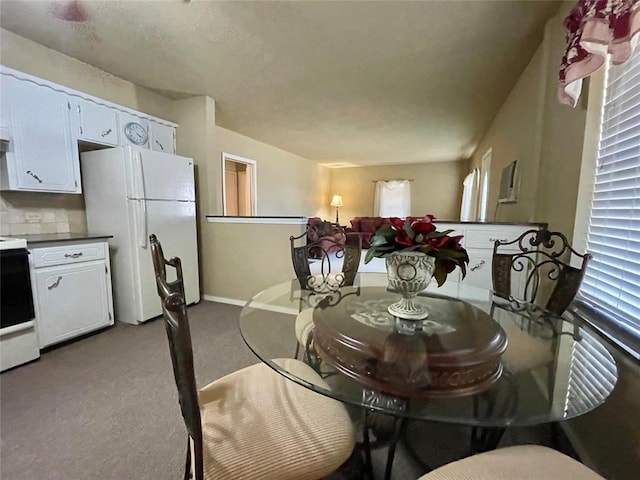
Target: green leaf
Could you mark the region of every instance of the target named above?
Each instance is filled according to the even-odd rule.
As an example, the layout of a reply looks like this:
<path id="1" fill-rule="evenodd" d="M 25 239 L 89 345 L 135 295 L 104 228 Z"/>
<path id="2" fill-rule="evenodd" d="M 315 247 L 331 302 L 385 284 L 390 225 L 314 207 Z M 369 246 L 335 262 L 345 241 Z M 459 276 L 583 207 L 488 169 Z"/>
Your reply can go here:
<path id="1" fill-rule="evenodd" d="M 446 269 L 442 263 L 436 261 L 436 265 L 434 273 L 434 277 L 438 283 L 438 287 L 440 287 L 445 283 L 447 276 L 447 274 Z"/>
<path id="2" fill-rule="evenodd" d="M 365 256 L 365 264 L 369 263 L 376 255 L 376 250 L 373 248 L 369 248 Z"/>
<path id="3" fill-rule="evenodd" d="M 412 240 L 414 239 L 416 234 L 415 233 L 413 229 L 412 229 L 409 221 L 405 221 L 404 226 L 403 224 L 403 229 Z"/>
<path id="4" fill-rule="evenodd" d="M 383 236 L 376 234 L 371 238 L 370 242 L 370 246 L 373 247 L 384 245 L 388 243 L 386 238 Z"/>

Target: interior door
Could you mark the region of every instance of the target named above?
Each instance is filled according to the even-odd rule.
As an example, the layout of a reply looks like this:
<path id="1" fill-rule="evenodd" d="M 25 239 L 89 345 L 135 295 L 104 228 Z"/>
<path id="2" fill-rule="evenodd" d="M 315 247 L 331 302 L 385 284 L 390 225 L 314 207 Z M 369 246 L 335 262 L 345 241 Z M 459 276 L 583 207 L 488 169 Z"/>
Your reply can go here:
<path id="1" fill-rule="evenodd" d="M 186 297 L 187 303 L 199 302 L 200 294 L 199 285 L 195 206 L 195 202 L 165 201 L 146 201 L 146 231 L 148 235 L 155 234 L 161 243 L 166 259 L 176 256 L 182 261 Z M 146 320 L 162 314 L 161 305 L 157 290 L 149 242 L 144 246 L 136 245 L 138 252 L 137 256 L 139 281 L 141 288 L 141 298 L 142 320 Z M 174 280 L 173 269 L 168 266 L 167 271 L 169 281 Z"/>

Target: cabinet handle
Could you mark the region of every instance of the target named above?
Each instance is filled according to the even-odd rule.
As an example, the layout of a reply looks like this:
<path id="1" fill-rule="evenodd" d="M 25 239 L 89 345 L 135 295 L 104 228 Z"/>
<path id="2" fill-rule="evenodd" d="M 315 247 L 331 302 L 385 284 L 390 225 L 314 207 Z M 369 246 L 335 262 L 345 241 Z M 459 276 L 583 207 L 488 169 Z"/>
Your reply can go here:
<path id="1" fill-rule="evenodd" d="M 475 271 L 479 269 L 485 264 L 485 260 L 481 260 L 479 263 L 470 268 L 471 271 Z"/>
<path id="2" fill-rule="evenodd" d="M 68 253 L 63 256 L 66 258 L 77 258 L 83 255 L 83 253 L 81 252 L 75 252 L 70 254 Z"/>
<path id="3" fill-rule="evenodd" d="M 489 241 L 492 242 L 498 241 L 502 242 L 506 242 L 509 240 L 507 239 L 491 238 L 489 238 Z"/>
<path id="4" fill-rule="evenodd" d="M 155 140 L 155 143 L 159 145 L 157 146 L 159 146 L 161 150 L 164 150 L 164 148 L 162 144 L 157 140 Z"/>
<path id="5" fill-rule="evenodd" d="M 109 129 L 103 132 L 102 132 L 101 136 L 104 137 L 108 135 L 112 132 L 112 129 L 109 128 Z"/>
<path id="6" fill-rule="evenodd" d="M 43 183 L 41 179 L 35 174 L 30 170 L 27 170 L 26 173 L 27 174 L 31 176 L 40 183 Z"/>
<path id="7" fill-rule="evenodd" d="M 57 287 L 62 279 L 62 276 L 58 276 L 56 280 L 50 285 L 47 288 L 50 290 Z"/>

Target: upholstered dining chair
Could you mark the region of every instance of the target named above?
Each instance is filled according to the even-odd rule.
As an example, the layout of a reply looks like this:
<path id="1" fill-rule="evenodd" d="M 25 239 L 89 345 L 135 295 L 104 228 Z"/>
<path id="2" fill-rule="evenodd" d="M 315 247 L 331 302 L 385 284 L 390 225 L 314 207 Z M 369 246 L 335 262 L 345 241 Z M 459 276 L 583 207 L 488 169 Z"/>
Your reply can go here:
<path id="1" fill-rule="evenodd" d="M 165 260 L 159 240 L 152 234 L 150 240 L 158 292 L 161 299 L 173 370 L 182 414 L 188 433 L 187 457 L 184 478 L 207 479 L 318 479 L 331 473 L 349 458 L 354 447 L 354 432 L 350 418 L 342 404 L 298 385 L 273 371 L 265 364 L 256 364 L 229 374 L 197 390 L 193 364 L 193 353 L 179 258 Z M 288 363 L 287 370 L 316 384 L 323 382 L 310 367 L 297 360 L 283 359 L 273 361 Z M 176 269 L 177 279 L 170 284 L 166 279 L 166 269 L 168 265 Z"/>
<path id="2" fill-rule="evenodd" d="M 604 480 L 602 477 L 581 463 L 557 451 L 547 447 L 535 445 L 522 445 L 502 448 L 488 452 L 475 455 L 456 461 L 438 468 L 422 476 L 417 480 L 538 480 L 556 479 L 569 480 Z"/>
<path id="3" fill-rule="evenodd" d="M 313 321 L 312 316 L 314 306 L 326 296 L 345 286 L 353 286 L 360 261 L 362 249 L 362 239 L 357 236 L 348 238 L 341 227 L 326 221 L 310 227 L 301 236 L 290 236 L 291 255 L 294 271 L 302 292 L 300 310 L 295 323 L 295 331 L 297 340 L 295 358 L 299 355 L 301 345 L 308 352 L 312 341 Z M 296 245 L 300 241 L 305 242 L 301 245 Z"/>
<path id="4" fill-rule="evenodd" d="M 545 229 L 531 229 L 523 233 L 516 239 L 509 241 L 496 240 L 494 244 L 492 263 L 493 296 L 508 301 L 519 300 L 538 305 L 553 313 L 560 315 L 566 310 L 578 291 L 591 255 L 587 253 L 581 254 L 574 250 L 565 235 Z M 512 290 L 512 275 L 515 271 L 524 276 L 524 291 L 514 297 Z M 573 266 L 579 263 L 579 267 Z"/>

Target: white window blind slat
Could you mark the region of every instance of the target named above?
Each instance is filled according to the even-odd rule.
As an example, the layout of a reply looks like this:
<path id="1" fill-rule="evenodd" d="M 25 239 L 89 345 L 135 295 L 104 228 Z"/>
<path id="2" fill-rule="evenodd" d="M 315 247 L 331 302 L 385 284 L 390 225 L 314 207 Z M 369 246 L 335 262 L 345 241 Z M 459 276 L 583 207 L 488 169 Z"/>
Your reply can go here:
<path id="1" fill-rule="evenodd" d="M 588 266 L 580 292 L 581 297 L 600 307 L 615 318 L 617 323 L 628 331 L 636 334 L 640 333 L 640 55 L 637 51 L 628 61 L 621 65 L 608 67 L 603 106 L 597 164 L 589 221 L 587 250 L 594 256 Z M 587 382 L 593 382 L 593 378 L 584 375 L 575 379 L 575 392 L 594 387 Z"/>

